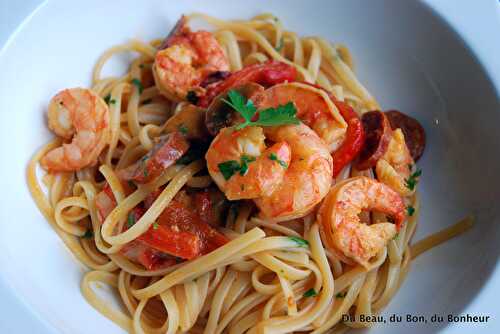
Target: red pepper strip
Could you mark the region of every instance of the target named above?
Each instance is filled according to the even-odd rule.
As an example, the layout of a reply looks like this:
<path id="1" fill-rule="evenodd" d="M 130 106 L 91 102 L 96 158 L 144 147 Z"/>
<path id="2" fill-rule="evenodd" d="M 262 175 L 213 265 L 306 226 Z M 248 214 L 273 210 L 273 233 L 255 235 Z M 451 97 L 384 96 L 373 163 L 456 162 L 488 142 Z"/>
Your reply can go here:
<path id="1" fill-rule="evenodd" d="M 137 239 L 126 244 L 119 252 L 132 261 L 142 264 L 147 270 L 154 270 L 168 267 L 174 265 L 176 261 L 175 257 L 156 249 Z M 130 221 L 136 222 L 141 218 L 145 211 L 145 210 L 140 207 L 136 207 L 128 214 L 127 220 Z M 130 227 L 126 223 L 123 229 L 126 230 Z"/>
<path id="2" fill-rule="evenodd" d="M 336 151 L 332 153 L 333 161 L 333 177 L 336 177 L 346 165 L 350 163 L 360 152 L 363 147 L 365 139 L 365 134 L 363 125 L 361 119 L 351 107 L 345 103 L 340 101 L 337 101 L 334 96 L 327 91 L 322 87 L 318 85 L 306 82 L 300 82 L 322 90 L 326 92 L 339 110 L 340 113 L 348 125 L 346 132 L 346 136 L 342 144 Z"/>
<path id="3" fill-rule="evenodd" d="M 137 238 L 135 240 L 155 250 L 186 259 L 191 259 L 199 255 L 200 255 L 202 243 L 199 236 L 189 231 L 180 230 L 172 227 L 158 224 L 152 224 L 148 230 Z M 128 214 L 133 216 L 133 221 L 137 222 L 147 210 L 137 207 Z M 140 254 L 139 259 L 144 259 Z"/>
<path id="4" fill-rule="evenodd" d="M 198 211 L 198 214 L 202 221 L 208 224 L 212 221 L 214 220 L 214 211 L 212 207 L 212 203 L 210 199 L 209 192 L 207 191 L 202 191 L 195 193 L 194 198 L 195 206 Z"/>
<path id="5" fill-rule="evenodd" d="M 174 198 L 169 205 L 160 215 L 157 220 L 157 224 L 153 225 L 143 234 L 136 239 L 155 249 L 184 259 L 191 259 L 201 255 L 206 254 L 228 242 L 227 238 L 209 225 L 204 219 L 200 214 L 203 208 L 191 208 L 181 201 Z M 151 198 L 147 201 L 152 203 L 158 195 L 159 191 L 151 193 Z"/>
<path id="6" fill-rule="evenodd" d="M 182 203 L 174 199 L 164 211 L 160 215 L 158 218 L 159 227 L 164 226 L 168 227 L 174 231 L 181 231 L 191 233 L 199 238 L 200 242 L 199 250 L 197 255 L 201 255 L 206 254 L 228 242 L 228 239 L 222 234 L 201 219 L 197 212 L 187 207 Z M 183 255 L 174 254 L 175 256 L 184 257 Z"/>
<path id="7" fill-rule="evenodd" d="M 291 82 L 296 80 L 297 72 L 295 67 L 282 62 L 273 60 L 263 63 L 253 64 L 233 73 L 226 79 L 208 87 L 206 93 L 202 96 L 200 98 L 198 105 L 205 108 L 209 106 L 213 99 L 220 94 L 232 88 L 251 82 L 260 84 L 267 87 L 287 81 Z"/>
<path id="8" fill-rule="evenodd" d="M 140 245 L 137 249 L 139 251 L 137 261 L 141 264 L 148 270 L 154 270 L 166 268 L 171 266 L 177 263 L 175 258 L 167 254 L 163 253 L 148 246 L 140 244 L 139 242 L 136 243 Z M 131 242 L 134 243 L 134 241 Z"/>
<path id="9" fill-rule="evenodd" d="M 137 240 L 157 250 L 185 259 L 191 259 L 196 257 L 201 254 L 201 245 L 200 238 L 196 235 L 190 232 L 184 231 L 178 231 L 171 228 L 171 227 L 158 224 L 150 227 L 148 231 L 138 237 Z"/>
<path id="10" fill-rule="evenodd" d="M 333 161 L 333 177 L 337 176 L 347 164 L 349 164 L 359 153 L 364 145 L 365 135 L 363 125 L 360 118 L 352 108 L 344 102 L 336 101 L 333 97 L 332 99 L 339 110 L 342 117 L 344 118 L 348 125 L 346 132 L 346 136 L 342 144 L 336 151 L 332 153 Z"/>

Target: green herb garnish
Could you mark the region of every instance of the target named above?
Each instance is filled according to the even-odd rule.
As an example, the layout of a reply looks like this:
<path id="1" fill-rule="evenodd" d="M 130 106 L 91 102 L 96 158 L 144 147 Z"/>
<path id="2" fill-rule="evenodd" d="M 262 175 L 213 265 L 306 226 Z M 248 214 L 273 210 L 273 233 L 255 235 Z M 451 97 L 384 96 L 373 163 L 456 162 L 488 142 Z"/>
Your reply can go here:
<path id="1" fill-rule="evenodd" d="M 87 229 L 83 236 L 82 237 L 82 238 L 87 239 L 91 239 L 93 236 L 94 235 L 92 230 L 91 229 Z"/>
<path id="2" fill-rule="evenodd" d="M 159 226 L 158 223 L 154 222 L 153 225 L 152 224 L 154 230 L 157 230 Z"/>
<path id="3" fill-rule="evenodd" d="M 246 174 L 248 170 L 248 163 L 253 162 L 256 160 L 255 157 L 251 157 L 249 156 L 243 155 L 240 160 L 241 160 L 240 167 L 240 175 L 242 175 L 242 176 Z"/>
<path id="4" fill-rule="evenodd" d="M 109 94 L 105 96 L 104 99 L 104 101 L 107 102 L 105 103 L 109 105 L 111 97 L 111 94 Z"/>
<path id="5" fill-rule="evenodd" d="M 288 238 L 293 241 L 297 243 L 299 247 L 307 248 L 309 246 L 309 242 L 306 240 L 302 238 L 294 236 L 289 236 Z"/>
<path id="6" fill-rule="evenodd" d="M 397 240 L 399 237 L 399 233 L 396 233 L 396 234 L 393 238 L 392 240 Z"/>
<path id="7" fill-rule="evenodd" d="M 187 101 L 191 103 L 196 105 L 198 103 L 199 99 L 195 91 L 188 91 L 187 95 L 186 96 Z"/>
<path id="8" fill-rule="evenodd" d="M 223 176 L 225 180 L 229 180 L 233 175 L 239 171 L 240 171 L 240 164 L 235 160 L 229 160 L 218 164 L 218 167 Z"/>
<path id="9" fill-rule="evenodd" d="M 188 132 L 188 127 L 183 124 L 179 125 L 178 129 L 182 134 L 186 135 Z"/>
<path id="10" fill-rule="evenodd" d="M 283 37 L 279 40 L 278 44 L 275 48 L 276 51 L 279 52 L 283 49 L 284 45 L 284 39 Z"/>
<path id="11" fill-rule="evenodd" d="M 273 161 L 278 161 L 276 162 L 282 166 L 282 167 L 286 169 L 287 167 L 288 169 L 288 165 L 282 160 L 278 159 L 277 155 L 275 153 L 271 153 L 269 156 L 269 159 Z"/>
<path id="12" fill-rule="evenodd" d="M 115 99 L 111 99 L 110 101 L 109 99 L 109 104 L 115 104 L 116 102 L 116 100 Z"/>
<path id="13" fill-rule="evenodd" d="M 422 171 L 421 169 L 417 169 L 415 172 L 410 175 L 408 179 L 405 180 L 406 184 L 406 187 L 410 190 L 414 190 L 416 185 L 418 182 L 418 180 L 422 173 Z"/>
<path id="14" fill-rule="evenodd" d="M 148 177 L 148 173 L 149 175 L 148 170 L 146 167 L 143 172 L 144 177 Z"/>
<path id="15" fill-rule="evenodd" d="M 338 293 L 337 293 L 335 297 L 340 299 L 345 297 L 347 294 L 347 292 L 340 292 Z"/>
<path id="16" fill-rule="evenodd" d="M 303 297 L 312 297 L 317 296 L 317 292 L 312 288 L 308 290 L 303 294 Z"/>
<path id="17" fill-rule="evenodd" d="M 230 101 L 223 99 L 223 101 L 241 114 L 245 121 L 235 127 L 238 130 L 248 126 L 273 126 L 291 124 L 299 124 L 300 122 L 296 115 L 297 110 L 291 101 L 284 105 L 280 105 L 276 108 L 269 108 L 259 111 L 257 121 L 251 121 L 257 111 L 252 101 L 247 99 L 235 90 L 230 90 L 227 95 Z"/>
<path id="18" fill-rule="evenodd" d="M 142 94 L 143 90 L 144 89 L 142 84 L 140 80 L 136 78 L 135 78 L 131 80 L 131 83 L 137 87 L 139 94 Z"/>
<path id="19" fill-rule="evenodd" d="M 135 214 L 131 212 L 131 213 L 128 214 L 127 223 L 127 227 L 130 228 L 136 223 L 136 219 Z"/>
<path id="20" fill-rule="evenodd" d="M 255 161 L 257 158 L 245 155 L 242 155 L 239 162 L 235 160 L 230 160 L 223 162 L 218 165 L 220 172 L 224 175 L 225 180 L 229 180 L 235 173 L 239 172 L 243 177 L 247 173 L 249 168 L 248 164 Z"/>
<path id="21" fill-rule="evenodd" d="M 415 208 L 412 206 L 408 206 L 407 208 L 407 212 L 408 216 L 413 216 L 414 212 L 415 212 Z"/>

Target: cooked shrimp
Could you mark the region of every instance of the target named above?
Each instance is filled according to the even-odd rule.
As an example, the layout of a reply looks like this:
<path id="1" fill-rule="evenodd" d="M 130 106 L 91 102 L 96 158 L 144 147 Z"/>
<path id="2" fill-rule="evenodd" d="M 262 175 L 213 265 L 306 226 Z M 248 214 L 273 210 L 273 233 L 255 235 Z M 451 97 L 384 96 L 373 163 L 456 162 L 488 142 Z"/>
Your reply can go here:
<path id="1" fill-rule="evenodd" d="M 48 112 L 48 124 L 50 129 L 57 135 L 67 140 L 72 139 L 71 143 L 65 143 L 61 146 L 50 151 L 41 159 L 41 165 L 46 169 L 52 171 L 76 171 L 95 164 L 99 155 L 107 143 L 109 135 L 109 112 L 108 107 L 104 100 L 88 89 L 78 88 L 73 88 L 64 90 L 55 95 L 49 103 Z"/>
<path id="2" fill-rule="evenodd" d="M 183 17 L 176 26 L 172 34 L 169 36 L 164 44 L 165 48 L 158 51 L 156 55 L 153 70 L 156 85 L 162 94 L 169 98 L 177 100 L 184 100 L 191 89 L 201 89 L 199 86 L 206 78 L 216 71 L 229 71 L 229 62 L 221 46 L 211 32 L 201 31 L 192 32 L 187 25 L 186 19 Z"/>
<path id="3" fill-rule="evenodd" d="M 365 267 L 369 267 L 369 260 L 379 252 L 396 234 L 398 229 L 405 219 L 405 206 L 403 198 L 395 191 L 388 186 L 376 180 L 361 176 L 348 179 L 334 186 L 324 200 L 318 214 L 318 220 L 320 224 L 324 241 L 328 248 L 335 252 L 340 259 L 349 264 L 358 263 Z M 359 214 L 364 210 L 375 210 L 392 216 L 396 224 L 390 222 L 367 225 L 360 222 Z"/>
<path id="4" fill-rule="evenodd" d="M 206 154 L 207 166 L 210 174 L 219 187 L 226 195 L 229 200 L 252 199 L 271 194 L 283 180 L 286 170 L 283 166 L 289 164 L 291 155 L 290 147 L 286 141 L 280 141 L 267 148 L 265 144 L 265 136 L 261 127 L 247 127 L 241 130 L 237 130 L 233 127 L 223 128 L 212 142 Z M 272 161 L 270 157 L 276 157 Z"/>
<path id="5" fill-rule="evenodd" d="M 215 139 L 208 151 L 206 156 L 209 173 L 229 199 L 252 198 L 260 210 L 262 217 L 278 221 L 301 217 L 309 213 L 326 195 L 330 187 L 332 176 L 332 159 L 326 146 L 316 133 L 304 124 L 294 126 L 269 127 L 264 129 L 257 127 L 249 127 L 239 131 L 228 128 L 223 129 Z M 236 174 L 225 181 L 220 170 L 220 163 L 229 160 L 236 160 L 244 152 L 258 157 L 255 161 L 248 163 L 248 173 L 243 175 Z M 265 141 L 275 142 L 270 148 L 265 149 Z"/>
<path id="6" fill-rule="evenodd" d="M 320 138 L 326 142 L 331 152 L 335 150 L 340 144 L 346 131 L 347 124 L 326 92 L 311 85 L 295 82 L 293 83 L 286 83 L 273 86 L 261 94 L 258 107 L 261 109 L 285 104 L 290 101 L 294 103 L 297 110 L 297 117 L 318 134 Z"/>
<path id="7" fill-rule="evenodd" d="M 285 126 L 267 128 L 265 133 L 268 139 L 276 142 L 285 141 L 290 145 L 292 152 L 291 161 L 283 179 L 278 188 L 269 196 L 260 197 L 254 201 L 261 211 L 261 216 L 278 221 L 288 220 L 305 216 L 327 195 L 331 185 L 333 174 L 333 160 L 327 147 L 314 131 L 304 124 Z"/>
<path id="8" fill-rule="evenodd" d="M 406 144 L 402 129 L 396 129 L 392 134 L 387 150 L 380 160 L 377 161 L 376 168 L 377 178 L 382 182 L 388 185 L 403 196 L 408 196 L 412 194 L 415 189 L 410 189 L 407 185 L 406 180 L 409 178 L 414 161 Z"/>

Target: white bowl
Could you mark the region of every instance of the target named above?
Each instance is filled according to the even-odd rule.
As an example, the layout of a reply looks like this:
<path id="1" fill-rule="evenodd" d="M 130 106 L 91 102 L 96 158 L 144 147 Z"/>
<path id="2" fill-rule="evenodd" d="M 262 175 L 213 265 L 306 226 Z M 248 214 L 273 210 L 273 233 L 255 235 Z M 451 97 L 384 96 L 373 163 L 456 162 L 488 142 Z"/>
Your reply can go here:
<path id="1" fill-rule="evenodd" d="M 358 76 L 386 109 L 398 109 L 419 119 L 425 128 L 428 136 L 427 148 L 420 163 L 423 173 L 421 186 L 422 214 L 414 241 L 452 224 L 467 215 L 474 215 L 477 223 L 473 230 L 419 257 L 413 264 L 407 280 L 384 314 L 443 315 L 458 314 L 467 308 L 490 278 L 498 259 L 500 226 L 498 222 L 500 207 L 496 202 L 500 195 L 500 161 L 498 153 L 500 115 L 498 97 L 484 70 L 458 36 L 429 8 L 417 2 L 401 1 L 279 1 L 254 0 L 236 4 L 232 1 L 202 1 L 176 2 L 127 0 L 119 3 L 93 0 L 77 4 L 64 1 L 52 1 L 40 7 L 11 40 L 0 57 L 0 95 L 2 159 L 2 205 L 0 225 L 0 276 L 31 309 L 38 316 L 47 321 L 52 329 L 69 333 L 120 333 L 120 329 L 90 307 L 80 294 L 79 285 L 84 269 L 70 254 L 36 208 L 26 187 L 25 167 L 33 152 L 52 137 L 45 123 L 45 110 L 49 98 L 61 88 L 89 84 L 91 70 L 98 56 L 107 48 L 134 38 L 147 40 L 165 35 L 182 13 L 198 11 L 225 18 L 248 18 L 256 14 L 270 11 L 281 17 L 287 28 L 304 35 L 322 35 L 333 41 L 345 43 L 352 51 Z M 437 332 L 448 323 L 409 324 L 404 321 L 399 324 L 376 325 L 371 333 L 408 333 Z M 490 310 L 475 308 L 487 315 Z"/>

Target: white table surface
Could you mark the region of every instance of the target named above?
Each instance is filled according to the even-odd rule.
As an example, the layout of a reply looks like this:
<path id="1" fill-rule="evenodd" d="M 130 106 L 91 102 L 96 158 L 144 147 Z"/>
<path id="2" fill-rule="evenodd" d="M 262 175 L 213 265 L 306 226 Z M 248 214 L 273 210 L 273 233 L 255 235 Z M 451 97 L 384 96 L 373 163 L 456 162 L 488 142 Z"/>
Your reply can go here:
<path id="1" fill-rule="evenodd" d="M 440 15 L 453 26 L 477 56 L 479 61 L 486 69 L 500 96 L 500 0 L 424 0 Z M 0 333 L 55 333 L 25 305 L 17 299 L 14 293 L 8 289 L 6 282 L 0 281 Z M 500 293 L 500 268 L 493 273 L 493 278 L 489 280 L 480 294 L 467 308 L 464 312 L 471 313 L 481 313 L 490 315 L 493 319 L 482 333 L 500 333 L 500 309 L 498 305 L 498 297 Z M 38 6 L 44 1 L 38 0 L 23 0 L 19 1 L 7 0 L 0 0 L 0 46 L 3 46 L 22 21 Z M 474 328 L 457 325 L 447 327 L 443 332 L 447 334 L 454 334 L 474 331 Z"/>

